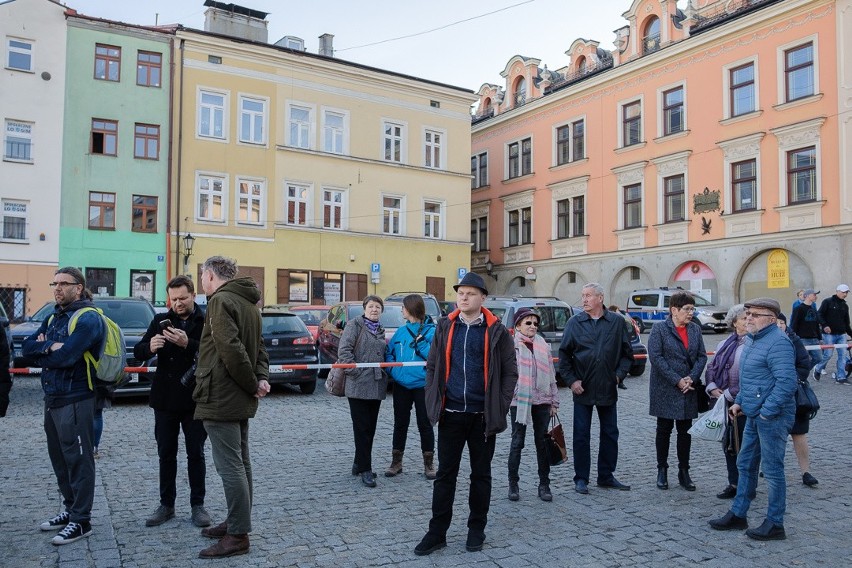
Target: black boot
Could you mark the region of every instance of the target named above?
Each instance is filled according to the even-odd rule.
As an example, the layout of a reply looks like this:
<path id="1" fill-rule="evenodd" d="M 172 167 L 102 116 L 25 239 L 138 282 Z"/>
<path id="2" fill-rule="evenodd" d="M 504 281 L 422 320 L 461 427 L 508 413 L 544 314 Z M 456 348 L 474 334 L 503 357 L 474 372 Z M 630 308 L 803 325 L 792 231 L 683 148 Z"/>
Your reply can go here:
<path id="1" fill-rule="evenodd" d="M 667 467 L 659 467 L 658 470 L 657 483 L 657 487 L 662 490 L 667 490 L 669 486 L 667 476 Z"/>
<path id="2" fill-rule="evenodd" d="M 689 472 L 687 468 L 679 468 L 678 477 L 679 483 L 682 487 L 688 491 L 695 491 L 696 487 L 692 481 L 690 477 Z"/>

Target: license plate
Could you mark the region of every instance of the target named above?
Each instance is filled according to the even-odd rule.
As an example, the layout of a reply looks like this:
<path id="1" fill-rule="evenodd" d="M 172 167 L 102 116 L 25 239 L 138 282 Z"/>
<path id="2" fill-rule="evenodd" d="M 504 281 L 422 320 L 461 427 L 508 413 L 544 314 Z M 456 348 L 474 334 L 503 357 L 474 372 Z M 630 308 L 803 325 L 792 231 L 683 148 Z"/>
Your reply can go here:
<path id="1" fill-rule="evenodd" d="M 294 369 L 282 369 L 282 371 L 281 372 L 286 374 L 289 373 L 293 373 L 294 371 Z"/>
<path id="2" fill-rule="evenodd" d="M 19 358 L 22 356 L 22 349 L 18 349 L 20 348 L 14 350 L 14 357 Z"/>
<path id="3" fill-rule="evenodd" d="M 129 383 L 138 383 L 139 379 L 139 374 L 137 373 L 130 373 L 130 378 Z"/>

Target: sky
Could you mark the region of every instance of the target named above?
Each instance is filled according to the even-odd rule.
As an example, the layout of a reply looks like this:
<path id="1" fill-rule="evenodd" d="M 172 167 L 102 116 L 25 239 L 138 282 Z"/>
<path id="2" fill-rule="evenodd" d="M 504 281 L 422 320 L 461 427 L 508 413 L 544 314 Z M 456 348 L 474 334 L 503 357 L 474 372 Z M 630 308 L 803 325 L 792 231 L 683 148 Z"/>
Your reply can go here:
<path id="1" fill-rule="evenodd" d="M 614 30 L 628 24 L 621 16 L 631 5 L 631 0 L 494 0 L 487 2 L 464 0 L 430 0 L 424 3 L 404 0 L 236 0 L 235 4 L 268 13 L 270 44 L 287 35 L 303 38 L 308 51 L 317 53 L 319 34 L 334 33 L 335 57 L 476 91 L 484 82 L 504 86 L 505 81 L 499 74 L 514 55 L 536 58 L 553 71 L 568 64 L 568 58 L 564 53 L 577 38 L 597 40 L 604 50 L 613 50 Z M 157 17 L 160 24 L 179 23 L 191 28 L 204 29 L 204 0 L 61 0 L 68 6 L 86 15 L 142 25 L 154 25 Z M 413 34 L 421 35 L 365 47 L 358 46 Z"/>

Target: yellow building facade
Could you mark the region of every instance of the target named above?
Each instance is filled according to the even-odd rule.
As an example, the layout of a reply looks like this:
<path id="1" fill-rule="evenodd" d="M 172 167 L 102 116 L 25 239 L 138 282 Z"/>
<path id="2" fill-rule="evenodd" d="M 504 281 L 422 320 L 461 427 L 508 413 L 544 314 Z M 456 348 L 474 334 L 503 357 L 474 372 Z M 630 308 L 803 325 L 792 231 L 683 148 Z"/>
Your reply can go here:
<path id="1" fill-rule="evenodd" d="M 405 290 L 428 291 L 442 299 L 456 282 L 460 268 L 469 268 L 470 171 L 470 104 L 475 99 L 471 91 L 306 52 L 294 42 L 265 42 L 265 13 L 246 10 L 244 14 L 222 13 L 209 9 L 205 30 L 176 30 L 173 173 L 170 234 L 171 274 L 186 273 L 197 278 L 200 264 L 212 254 L 236 258 L 242 274 L 254 277 L 263 292 L 263 303 L 324 304 Z M 249 39 L 231 37 L 238 25 L 251 26 Z M 188 233 L 195 237 L 191 255 L 187 258 L 183 240 Z M 227 17 L 240 19 L 224 29 L 216 25 Z"/>

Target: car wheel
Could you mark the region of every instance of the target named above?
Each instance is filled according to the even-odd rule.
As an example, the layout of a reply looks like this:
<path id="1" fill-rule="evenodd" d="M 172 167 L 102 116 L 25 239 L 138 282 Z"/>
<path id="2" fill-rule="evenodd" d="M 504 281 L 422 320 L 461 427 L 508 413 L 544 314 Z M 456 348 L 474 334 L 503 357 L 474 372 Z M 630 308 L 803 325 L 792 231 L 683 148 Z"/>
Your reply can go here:
<path id="1" fill-rule="evenodd" d="M 299 386 L 301 393 L 306 394 L 314 394 L 317 384 L 317 379 L 315 378 L 307 382 L 300 383 Z"/>
<path id="2" fill-rule="evenodd" d="M 646 326 L 644 322 L 641 318 L 639 318 L 635 321 L 637 321 L 640 331 L 640 333 L 644 333 L 646 328 Z"/>
<path id="3" fill-rule="evenodd" d="M 644 362 L 641 364 L 635 364 L 631 367 L 629 371 L 629 375 L 635 377 L 640 376 L 644 373 L 645 369 L 645 364 Z"/>

